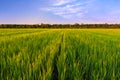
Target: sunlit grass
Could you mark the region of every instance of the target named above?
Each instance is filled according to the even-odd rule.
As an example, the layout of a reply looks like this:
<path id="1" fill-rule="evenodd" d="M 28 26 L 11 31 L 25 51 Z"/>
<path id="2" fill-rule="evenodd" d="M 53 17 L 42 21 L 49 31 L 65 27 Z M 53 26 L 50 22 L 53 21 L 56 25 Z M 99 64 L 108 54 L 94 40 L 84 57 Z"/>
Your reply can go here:
<path id="1" fill-rule="evenodd" d="M 9 29 L 0 29 L 0 69 L 1 67 L 0 74 L 0 80 L 119 80 L 120 78 L 120 30 L 118 29 L 65 29 L 61 30 L 53 29 L 49 30 L 47 29 L 43 30 L 39 29 Z"/>

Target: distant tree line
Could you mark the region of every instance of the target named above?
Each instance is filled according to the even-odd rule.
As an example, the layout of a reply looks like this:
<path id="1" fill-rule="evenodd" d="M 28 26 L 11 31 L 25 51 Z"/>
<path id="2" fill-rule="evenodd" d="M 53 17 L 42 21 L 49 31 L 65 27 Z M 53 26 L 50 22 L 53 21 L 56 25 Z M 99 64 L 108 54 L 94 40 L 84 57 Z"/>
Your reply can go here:
<path id="1" fill-rule="evenodd" d="M 0 28 L 49 28 L 47 29 L 58 28 L 58 29 L 61 28 L 59 29 L 66 28 L 70 28 L 70 29 L 74 28 L 72 29 L 77 28 L 111 28 L 109 29 L 116 28 L 120 28 L 120 24 L 76 24 L 78 23 L 74 24 L 45 24 L 41 23 L 43 24 L 35 24 L 31 25 L 25 24 L 20 25 L 18 24 L 2 24 L 1 23 Z"/>

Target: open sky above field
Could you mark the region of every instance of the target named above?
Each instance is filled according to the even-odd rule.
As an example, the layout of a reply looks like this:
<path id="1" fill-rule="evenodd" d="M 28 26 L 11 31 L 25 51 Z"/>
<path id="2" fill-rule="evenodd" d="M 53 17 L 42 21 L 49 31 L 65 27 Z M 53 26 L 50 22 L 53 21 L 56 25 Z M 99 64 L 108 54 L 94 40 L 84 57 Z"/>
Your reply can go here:
<path id="1" fill-rule="evenodd" d="M 31 24 L 48 23 L 119 23 L 120 21 L 120 0 L 0 0 L 0 24 Z"/>

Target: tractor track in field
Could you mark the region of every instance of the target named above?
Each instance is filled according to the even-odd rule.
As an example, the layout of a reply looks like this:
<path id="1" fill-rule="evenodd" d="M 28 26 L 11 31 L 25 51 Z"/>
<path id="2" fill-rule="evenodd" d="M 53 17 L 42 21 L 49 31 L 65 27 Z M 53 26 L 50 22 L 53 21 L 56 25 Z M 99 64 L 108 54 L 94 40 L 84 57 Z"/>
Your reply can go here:
<path id="1" fill-rule="evenodd" d="M 62 33 L 61 38 L 60 45 L 59 43 L 58 51 L 54 59 L 56 59 L 54 61 L 53 68 L 52 77 L 53 75 L 53 80 L 58 80 L 58 72 L 57 65 L 58 57 L 60 56 L 62 48 L 62 46 L 64 38 L 64 33 Z"/>

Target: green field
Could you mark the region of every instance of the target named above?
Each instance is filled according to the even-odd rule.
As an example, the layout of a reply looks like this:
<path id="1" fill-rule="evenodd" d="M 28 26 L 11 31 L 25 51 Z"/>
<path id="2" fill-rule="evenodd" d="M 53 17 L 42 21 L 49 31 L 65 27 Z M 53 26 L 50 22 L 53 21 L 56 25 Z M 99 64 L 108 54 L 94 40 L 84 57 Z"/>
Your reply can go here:
<path id="1" fill-rule="evenodd" d="M 0 80 L 120 80 L 120 29 L 0 29 Z"/>

